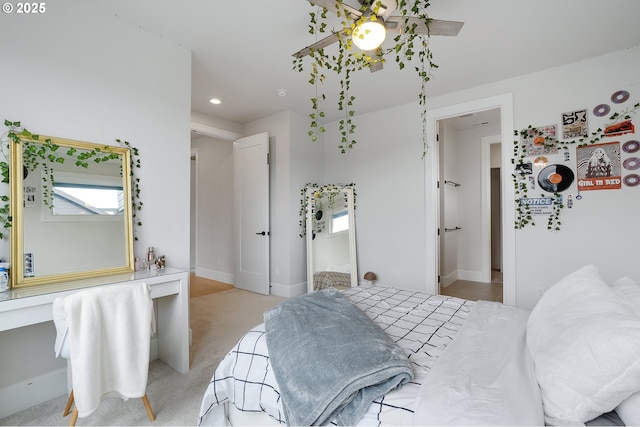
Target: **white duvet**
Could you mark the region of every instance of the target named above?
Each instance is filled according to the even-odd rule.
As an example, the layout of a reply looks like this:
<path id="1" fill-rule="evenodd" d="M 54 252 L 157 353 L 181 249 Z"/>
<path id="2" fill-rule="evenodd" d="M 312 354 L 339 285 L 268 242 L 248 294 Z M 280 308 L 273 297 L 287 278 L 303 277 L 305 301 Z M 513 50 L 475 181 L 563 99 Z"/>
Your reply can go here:
<path id="1" fill-rule="evenodd" d="M 530 310 L 480 300 L 475 305 L 455 341 L 449 345 L 431 370 L 418 395 L 413 425 L 544 425 L 544 415 L 539 387 L 536 381 L 533 363 L 525 343 L 527 321 Z"/>
<path id="2" fill-rule="evenodd" d="M 541 399 L 524 340 L 526 320 L 530 311 L 495 303 L 475 302 L 377 286 L 350 288 L 344 294 L 387 333 L 406 353 L 413 367 L 415 380 L 376 400 L 358 426 L 459 424 L 474 425 L 543 425 Z M 247 333 L 228 354 L 217 369 L 203 398 L 198 425 L 219 425 L 227 423 L 225 405 L 230 405 L 245 413 L 266 413 L 272 422 L 285 423 L 278 386 L 269 365 L 262 324 Z"/>

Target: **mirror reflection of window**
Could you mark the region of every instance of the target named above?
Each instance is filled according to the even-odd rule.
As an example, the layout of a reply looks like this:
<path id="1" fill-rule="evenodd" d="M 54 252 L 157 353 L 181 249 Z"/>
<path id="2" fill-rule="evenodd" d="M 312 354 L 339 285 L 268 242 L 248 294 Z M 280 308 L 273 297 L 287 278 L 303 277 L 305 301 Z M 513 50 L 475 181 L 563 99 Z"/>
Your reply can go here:
<path id="1" fill-rule="evenodd" d="M 131 152 L 128 148 L 61 139 L 62 138 L 40 137 L 63 149 L 58 152 L 65 161 L 56 159 L 45 166 L 41 161 L 32 166 L 27 176 L 12 174 L 11 193 L 15 200 L 23 199 L 25 203 L 11 203 L 11 214 L 14 221 L 11 236 L 11 254 L 19 254 L 12 258 L 12 287 L 23 287 L 65 282 L 89 277 L 134 272 L 131 200 Z M 12 172 L 22 171 L 27 157 L 24 150 L 28 143 L 38 149 L 40 142 L 23 139 L 18 142 L 10 141 Z M 104 152 L 105 156 L 96 161 L 89 153 Z M 105 196 L 87 196 L 87 189 L 91 195 L 106 194 L 108 202 L 104 202 Z M 28 253 L 32 256 L 27 260 L 20 254 Z M 75 161 L 85 157 L 89 160 L 85 163 Z M 33 269 L 34 255 L 37 263 Z"/>
<path id="2" fill-rule="evenodd" d="M 61 183 L 54 183 L 53 215 L 122 215 L 124 210 L 124 195 L 122 187 L 98 186 Z"/>
<path id="3" fill-rule="evenodd" d="M 333 234 L 348 230 L 349 228 L 349 219 L 347 210 L 341 210 L 343 211 L 334 212 L 332 216 L 331 226 L 331 233 Z"/>

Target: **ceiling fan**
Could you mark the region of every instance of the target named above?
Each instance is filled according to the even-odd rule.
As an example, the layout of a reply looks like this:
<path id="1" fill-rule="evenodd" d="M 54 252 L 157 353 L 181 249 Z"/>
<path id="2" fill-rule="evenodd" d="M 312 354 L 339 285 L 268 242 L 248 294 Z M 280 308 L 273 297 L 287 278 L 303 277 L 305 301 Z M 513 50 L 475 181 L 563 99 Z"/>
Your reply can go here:
<path id="1" fill-rule="evenodd" d="M 370 22 L 381 24 L 382 33 L 380 41 L 373 47 L 362 46 L 362 50 L 371 51 L 376 55 L 376 50 L 382 43 L 385 33 L 402 33 L 405 28 L 415 26 L 414 34 L 430 35 L 456 36 L 464 24 L 463 22 L 431 19 L 428 28 L 425 24 L 424 20 L 416 16 L 391 16 L 396 8 L 396 0 L 358 0 L 361 5 L 358 9 L 338 0 L 307 0 L 312 4 L 321 7 L 355 22 L 364 17 L 375 15 L 375 19 Z M 312 51 L 322 49 L 334 43 L 338 42 L 341 38 L 350 36 L 347 29 L 334 33 L 294 53 L 294 57 L 299 58 L 309 55 Z M 364 39 L 363 35 L 371 30 L 362 30 L 358 36 L 359 27 L 352 31 L 355 35 L 353 39 L 355 44 L 359 46 L 359 39 Z M 382 69 L 382 61 L 376 61 L 370 67 L 372 72 Z M 381 55 L 378 50 L 377 56 Z"/>

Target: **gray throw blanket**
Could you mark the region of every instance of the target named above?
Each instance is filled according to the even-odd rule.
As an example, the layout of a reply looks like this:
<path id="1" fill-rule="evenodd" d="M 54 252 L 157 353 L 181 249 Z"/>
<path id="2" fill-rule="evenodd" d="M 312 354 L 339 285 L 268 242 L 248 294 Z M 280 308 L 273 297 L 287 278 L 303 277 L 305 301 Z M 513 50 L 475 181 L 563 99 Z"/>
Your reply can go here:
<path id="1" fill-rule="evenodd" d="M 388 335 L 340 292 L 332 288 L 306 294 L 283 302 L 264 314 L 267 346 L 271 365 L 280 390 L 287 424 L 300 426 L 325 425 L 332 421 L 340 425 L 355 425 L 364 415 L 373 401 L 377 398 L 412 379 L 413 372 L 407 357 L 403 350 L 390 339 Z"/>

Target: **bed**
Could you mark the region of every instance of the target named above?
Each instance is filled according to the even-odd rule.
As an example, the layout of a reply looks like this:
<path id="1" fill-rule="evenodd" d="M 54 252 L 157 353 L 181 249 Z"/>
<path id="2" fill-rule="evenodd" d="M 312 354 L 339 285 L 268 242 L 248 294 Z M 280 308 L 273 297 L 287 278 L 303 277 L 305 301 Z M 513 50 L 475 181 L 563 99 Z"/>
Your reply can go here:
<path id="1" fill-rule="evenodd" d="M 340 272 L 336 271 L 320 271 L 313 274 L 313 278 L 314 290 L 319 290 L 329 288 L 351 287 L 351 273 Z"/>
<path id="2" fill-rule="evenodd" d="M 482 425 L 639 424 L 640 417 L 640 286 L 626 276 L 610 286 L 601 279 L 595 266 L 587 266 L 567 276 L 548 290 L 533 310 L 484 301 L 472 301 L 381 286 L 362 286 L 340 291 L 330 288 L 287 300 L 265 314 L 265 322 L 249 330 L 218 366 L 203 397 L 198 425 L 336 424 L 341 425 Z M 334 325 L 307 316 L 306 305 L 323 306 L 318 313 L 344 306 L 345 301 L 356 310 L 354 325 L 358 325 L 363 315 L 401 350 L 410 372 L 402 365 L 402 360 L 385 361 L 376 374 L 393 372 L 382 380 L 375 378 L 376 385 L 391 383 L 380 396 L 361 396 L 362 390 L 369 390 L 369 383 L 355 392 L 350 388 L 364 377 L 354 377 L 342 382 L 336 380 L 357 370 L 360 357 L 366 359 L 376 352 L 366 347 L 379 339 L 354 327 L 342 311 L 327 317 L 335 320 Z M 336 343 L 328 344 L 305 329 L 320 324 L 336 335 Z M 298 324 L 281 313 L 304 313 Z M 395 354 L 390 347 L 377 353 Z M 338 382 L 338 390 L 333 392 L 331 384 Z M 340 354 L 336 347 L 344 348 L 347 354 Z M 354 334 L 364 336 L 363 340 L 353 339 Z"/>

